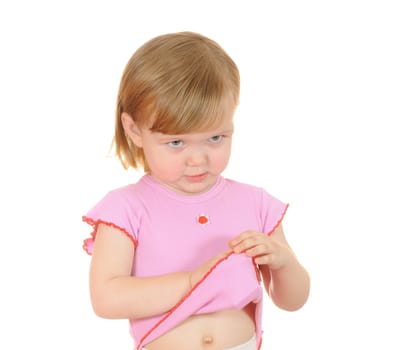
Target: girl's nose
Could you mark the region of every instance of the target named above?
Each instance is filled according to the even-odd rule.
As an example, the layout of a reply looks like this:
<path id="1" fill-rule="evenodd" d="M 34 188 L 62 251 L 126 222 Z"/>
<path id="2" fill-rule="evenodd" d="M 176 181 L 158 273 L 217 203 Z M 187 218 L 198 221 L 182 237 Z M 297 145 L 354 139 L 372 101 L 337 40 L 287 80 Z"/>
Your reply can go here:
<path id="1" fill-rule="evenodd" d="M 194 149 L 188 154 L 187 161 L 187 165 L 190 166 L 198 166 L 202 165 L 206 163 L 208 158 L 207 156 L 207 152 L 201 147 L 199 147 Z"/>

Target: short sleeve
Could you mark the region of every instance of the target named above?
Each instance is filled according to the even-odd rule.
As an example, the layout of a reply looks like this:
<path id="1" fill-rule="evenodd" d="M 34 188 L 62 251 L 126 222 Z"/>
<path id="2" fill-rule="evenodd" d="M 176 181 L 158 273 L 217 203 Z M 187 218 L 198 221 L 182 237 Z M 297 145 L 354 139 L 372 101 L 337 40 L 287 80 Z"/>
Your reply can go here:
<path id="1" fill-rule="evenodd" d="M 97 230 L 99 224 L 104 224 L 115 228 L 123 232 L 132 242 L 136 247 L 137 243 L 137 236 L 138 232 L 137 225 L 138 221 L 137 212 L 132 204 L 128 199 L 125 192 L 126 188 L 115 190 L 110 192 L 99 201 L 87 214 L 82 217 L 83 221 L 92 226 L 93 230 L 89 238 L 85 239 L 83 244 L 83 248 L 87 253 L 91 255 L 93 251 L 93 246 Z"/>
<path id="2" fill-rule="evenodd" d="M 276 198 L 263 189 L 262 191 L 262 198 L 261 219 L 263 227 L 262 226 L 262 231 L 268 235 L 271 235 L 278 226 L 282 221 L 289 205 L 285 203 Z"/>

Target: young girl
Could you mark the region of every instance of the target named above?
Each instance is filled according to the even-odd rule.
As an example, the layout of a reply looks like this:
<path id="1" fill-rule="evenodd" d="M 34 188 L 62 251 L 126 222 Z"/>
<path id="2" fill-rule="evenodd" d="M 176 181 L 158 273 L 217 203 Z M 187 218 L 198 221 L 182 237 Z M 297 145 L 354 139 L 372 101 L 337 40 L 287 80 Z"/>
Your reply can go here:
<path id="1" fill-rule="evenodd" d="M 138 350 L 260 349 L 261 343 L 262 284 L 274 303 L 284 310 L 297 310 L 306 302 L 309 292 L 309 277 L 289 246 L 284 235 L 281 222 L 287 206 L 261 188 L 229 180 L 221 176 L 229 160 L 234 129 L 233 116 L 239 100 L 240 81 L 237 66 L 217 43 L 197 33 L 183 32 L 159 36 L 146 43 L 135 52 L 128 63 L 122 77 L 118 96 L 114 142 L 116 152 L 124 167 L 143 168 L 146 174 L 137 182 L 109 192 L 83 219 L 95 229 L 83 247 L 92 257 L 90 272 L 90 291 L 93 308 L 98 317 L 130 320 L 130 329 Z"/>

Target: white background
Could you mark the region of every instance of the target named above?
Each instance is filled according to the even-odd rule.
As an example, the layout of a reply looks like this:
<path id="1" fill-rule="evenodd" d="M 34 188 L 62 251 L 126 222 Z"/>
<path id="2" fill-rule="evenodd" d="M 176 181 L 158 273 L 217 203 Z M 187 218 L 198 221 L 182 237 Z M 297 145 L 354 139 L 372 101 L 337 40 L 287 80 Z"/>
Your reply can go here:
<path id="1" fill-rule="evenodd" d="M 88 296 L 87 279 L 89 258 L 80 247 L 91 229 L 81 222 L 81 216 L 109 189 L 135 181 L 139 175 L 124 171 L 117 161 L 107 155 L 112 135 L 116 92 L 124 65 L 134 50 L 153 36 L 181 30 L 197 31 L 218 41 L 239 65 L 242 78 L 241 104 L 236 116 L 237 131 L 232 158 L 226 176 L 261 186 L 291 205 L 284 222 L 287 238 L 313 277 L 311 296 L 305 308 L 295 313 L 284 312 L 266 301 L 264 313 L 264 349 L 398 349 L 397 335 L 397 199 L 398 31 L 396 1 L 214 1 L 2 1 L 0 7 L 0 192 L 1 217 L 0 252 L 0 349 L 110 349 L 129 350 L 133 348 L 126 321 L 101 320 L 93 314 Z"/>

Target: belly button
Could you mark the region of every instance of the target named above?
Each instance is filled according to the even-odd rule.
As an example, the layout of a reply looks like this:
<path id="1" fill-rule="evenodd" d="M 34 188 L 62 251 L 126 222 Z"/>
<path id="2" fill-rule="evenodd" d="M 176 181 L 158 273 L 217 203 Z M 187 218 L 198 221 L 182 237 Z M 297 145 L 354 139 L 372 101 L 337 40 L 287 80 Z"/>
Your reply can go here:
<path id="1" fill-rule="evenodd" d="M 213 337 L 209 336 L 204 336 L 202 340 L 203 342 L 203 344 L 208 345 L 212 344 L 214 341 Z"/>

